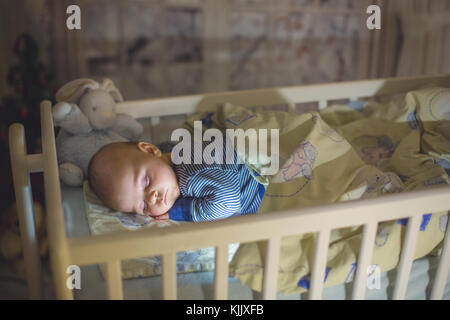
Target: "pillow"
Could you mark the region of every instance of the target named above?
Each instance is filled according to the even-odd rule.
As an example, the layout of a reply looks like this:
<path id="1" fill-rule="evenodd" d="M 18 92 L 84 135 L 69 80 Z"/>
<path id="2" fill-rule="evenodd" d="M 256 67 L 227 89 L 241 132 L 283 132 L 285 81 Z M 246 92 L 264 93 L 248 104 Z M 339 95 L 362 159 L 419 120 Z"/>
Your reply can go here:
<path id="1" fill-rule="evenodd" d="M 91 190 L 87 181 L 85 181 L 83 187 L 86 211 L 87 218 L 91 234 L 96 235 L 104 234 L 124 230 L 135 230 L 143 228 L 162 228 L 189 222 L 182 222 L 170 220 L 156 220 L 150 217 L 114 211 L 106 207 L 102 203 Z M 176 270 L 180 273 L 184 273 L 206 271 L 213 271 L 215 263 L 215 247 L 197 249 L 179 252 L 176 253 Z M 161 274 L 161 257 L 157 256 L 141 258 L 143 257 L 126 260 L 122 260 L 121 264 L 122 270 L 122 278 L 127 279 L 153 276 Z M 239 245 L 238 243 L 233 243 L 229 245 L 229 252 L 228 261 L 230 262 Z M 104 265 L 100 265 L 101 272 L 105 275 Z"/>

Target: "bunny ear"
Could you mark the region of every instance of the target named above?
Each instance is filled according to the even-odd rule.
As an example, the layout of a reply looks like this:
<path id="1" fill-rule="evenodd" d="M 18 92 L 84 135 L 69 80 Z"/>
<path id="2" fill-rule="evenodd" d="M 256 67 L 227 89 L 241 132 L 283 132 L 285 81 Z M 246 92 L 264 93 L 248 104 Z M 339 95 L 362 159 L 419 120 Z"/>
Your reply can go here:
<path id="1" fill-rule="evenodd" d="M 56 101 L 59 102 L 63 101 L 71 103 L 77 103 L 82 94 L 86 93 L 86 90 L 99 88 L 99 83 L 93 80 L 85 78 L 80 78 L 82 79 L 77 79 L 69 82 L 62 87 L 58 90 L 55 96 Z"/>
<path id="2" fill-rule="evenodd" d="M 104 90 L 105 90 L 112 96 L 116 103 L 117 102 L 122 102 L 123 100 L 123 98 L 120 92 L 115 86 L 112 80 L 108 78 L 105 78 L 101 86 Z"/>

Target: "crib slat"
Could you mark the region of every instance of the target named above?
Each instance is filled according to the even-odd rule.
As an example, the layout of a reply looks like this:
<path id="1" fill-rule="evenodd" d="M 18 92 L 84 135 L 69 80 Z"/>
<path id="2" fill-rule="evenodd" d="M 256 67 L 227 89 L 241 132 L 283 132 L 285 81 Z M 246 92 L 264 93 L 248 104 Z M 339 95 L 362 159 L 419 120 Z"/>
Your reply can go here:
<path id="1" fill-rule="evenodd" d="M 25 161 L 26 157 L 26 144 L 24 128 L 21 124 L 12 124 L 9 129 L 9 141 L 11 162 L 11 166 L 14 184 L 14 189 L 17 206 L 17 215 L 19 223 L 23 253 L 26 269 L 26 275 L 28 287 L 28 294 L 30 299 L 40 299 L 42 294 L 41 271 L 41 265 L 39 253 L 39 247 L 37 235 L 35 229 L 32 194 L 31 185 L 28 172 Z"/>
<path id="2" fill-rule="evenodd" d="M 318 233 L 318 237 L 316 242 L 316 246 L 314 258 L 314 262 L 311 277 L 311 283 L 310 287 L 309 298 L 316 300 L 321 299 L 324 283 L 326 263 L 327 263 L 327 257 L 330 234 L 330 230 L 323 230 Z"/>
<path id="3" fill-rule="evenodd" d="M 352 299 L 359 300 L 364 299 L 366 290 L 367 272 L 369 265 L 370 265 L 373 253 L 373 247 L 375 239 L 377 227 L 377 223 L 369 223 L 364 226 L 364 228 L 360 250 L 359 257 L 357 262 L 357 266 L 356 275 L 353 286 Z"/>
<path id="4" fill-rule="evenodd" d="M 163 299 L 168 300 L 176 300 L 177 296 L 176 269 L 176 257 L 174 252 L 170 252 L 172 253 L 167 253 L 162 256 L 162 289 Z"/>
<path id="5" fill-rule="evenodd" d="M 318 102 L 318 106 L 319 110 L 321 110 L 327 107 L 327 101 L 325 100 L 319 100 Z"/>
<path id="6" fill-rule="evenodd" d="M 422 217 L 422 215 L 416 215 L 409 218 L 404 243 L 401 254 L 399 266 L 397 271 L 397 275 L 393 297 L 395 300 L 399 300 L 404 299 L 406 292 L 410 273 L 414 256 L 419 229 Z"/>
<path id="7" fill-rule="evenodd" d="M 150 130 L 152 137 L 152 139 L 156 141 L 160 141 L 161 140 L 161 136 L 160 119 L 162 119 L 158 116 L 155 116 L 151 118 L 151 126 Z"/>
<path id="8" fill-rule="evenodd" d="M 228 245 L 218 245 L 215 250 L 215 268 L 214 291 L 214 299 L 220 300 L 224 300 L 228 298 Z"/>
<path id="9" fill-rule="evenodd" d="M 296 112 L 296 104 L 291 102 L 287 104 L 288 108 L 288 111 L 294 113 Z"/>
<path id="10" fill-rule="evenodd" d="M 151 123 L 152 127 L 155 127 L 159 125 L 160 123 L 160 117 L 158 116 L 153 116 L 151 119 Z"/>
<path id="11" fill-rule="evenodd" d="M 268 300 L 274 300 L 276 297 L 277 284 L 278 272 L 279 254 L 280 250 L 280 237 L 275 237 L 267 240 L 267 245 L 265 263 L 263 285 L 263 299 Z"/>
<path id="12" fill-rule="evenodd" d="M 450 223 L 447 222 L 447 229 L 446 234 L 444 240 L 444 245 L 442 251 L 438 268 L 434 281 L 432 290 L 430 298 L 433 300 L 442 299 L 443 294 L 447 280 L 450 267 Z"/>
<path id="13" fill-rule="evenodd" d="M 106 262 L 106 270 L 108 289 L 108 299 L 115 300 L 122 300 L 123 298 L 122 282 L 121 271 L 121 264 L 120 260 L 114 260 Z"/>

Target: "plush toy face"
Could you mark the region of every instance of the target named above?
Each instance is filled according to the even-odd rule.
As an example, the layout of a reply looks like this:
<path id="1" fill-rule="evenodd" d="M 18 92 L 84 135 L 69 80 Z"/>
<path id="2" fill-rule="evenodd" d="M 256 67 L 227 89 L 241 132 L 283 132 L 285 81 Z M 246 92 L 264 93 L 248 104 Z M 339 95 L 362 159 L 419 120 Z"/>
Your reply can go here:
<path id="1" fill-rule="evenodd" d="M 99 130 L 106 129 L 110 127 L 115 123 L 116 117 L 115 106 L 115 102 L 112 96 L 107 92 L 103 90 L 99 89 L 95 89 L 89 91 L 82 96 L 79 103 L 79 106 L 81 110 L 87 117 L 92 127 Z"/>

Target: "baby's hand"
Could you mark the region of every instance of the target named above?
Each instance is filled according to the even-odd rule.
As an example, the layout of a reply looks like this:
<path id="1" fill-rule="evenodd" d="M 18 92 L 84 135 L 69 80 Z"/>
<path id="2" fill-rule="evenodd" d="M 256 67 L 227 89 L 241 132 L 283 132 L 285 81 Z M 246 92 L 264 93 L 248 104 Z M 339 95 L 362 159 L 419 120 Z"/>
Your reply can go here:
<path id="1" fill-rule="evenodd" d="M 155 216 L 152 217 L 156 220 L 164 220 L 169 219 L 169 213 L 167 212 L 161 215 Z"/>

